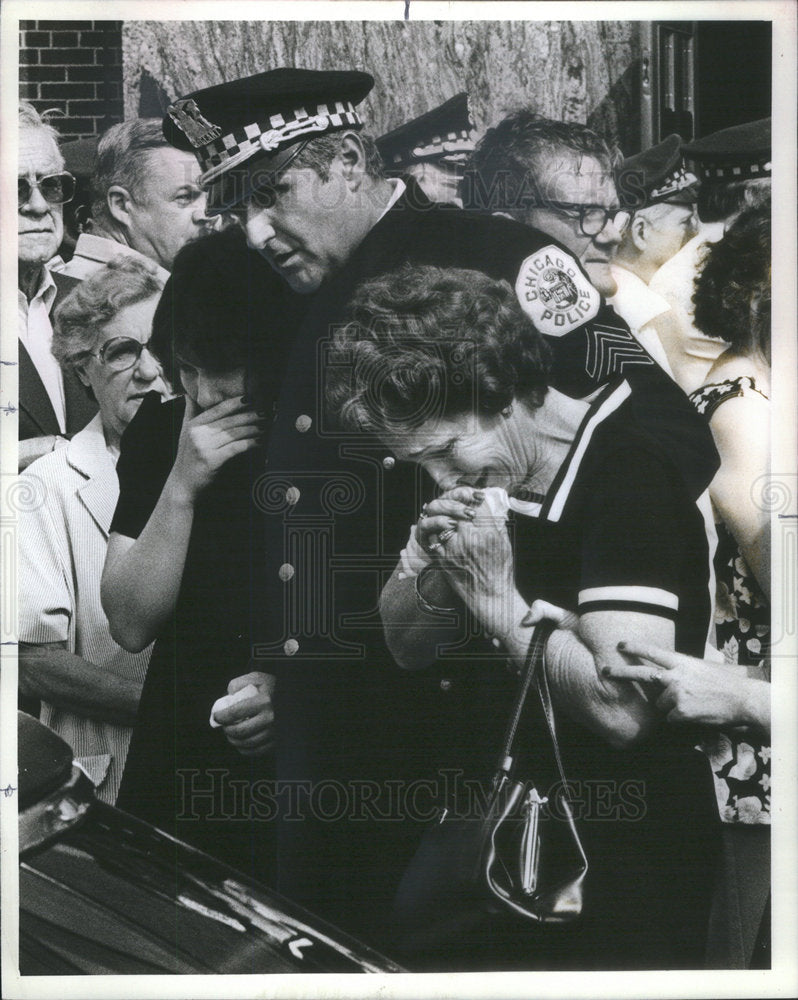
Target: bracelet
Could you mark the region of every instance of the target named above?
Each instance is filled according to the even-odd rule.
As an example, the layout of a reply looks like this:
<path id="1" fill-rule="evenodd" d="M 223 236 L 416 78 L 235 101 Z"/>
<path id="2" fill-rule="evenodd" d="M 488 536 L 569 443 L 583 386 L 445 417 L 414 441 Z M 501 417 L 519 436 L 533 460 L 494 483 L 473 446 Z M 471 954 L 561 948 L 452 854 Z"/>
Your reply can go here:
<path id="1" fill-rule="evenodd" d="M 433 604 L 426 600 L 421 591 L 421 583 L 424 576 L 432 571 L 438 571 L 437 567 L 431 565 L 423 568 L 416 576 L 414 582 L 414 587 L 416 599 L 418 606 L 427 613 L 432 615 L 451 614 L 457 611 L 458 607 L 441 607 Z"/>

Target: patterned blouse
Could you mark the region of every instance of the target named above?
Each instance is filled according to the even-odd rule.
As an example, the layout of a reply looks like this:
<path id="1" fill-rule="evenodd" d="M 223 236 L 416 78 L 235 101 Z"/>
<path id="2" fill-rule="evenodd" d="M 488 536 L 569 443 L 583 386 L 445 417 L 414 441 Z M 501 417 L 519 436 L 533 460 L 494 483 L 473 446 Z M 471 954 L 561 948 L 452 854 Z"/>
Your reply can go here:
<path id="1" fill-rule="evenodd" d="M 727 662 L 748 666 L 749 675 L 770 680 L 768 649 L 770 630 L 770 605 L 727 528 L 722 522 L 717 525 L 718 545 L 715 557 L 716 587 L 715 620 L 717 646 Z M 770 824 L 770 747 L 762 745 L 748 734 L 718 732 L 703 742 L 700 747 L 707 755 L 711 763 L 721 820 L 729 823 Z M 741 377 L 705 385 L 691 394 L 690 398 L 699 412 L 709 420 L 717 408 L 728 399 L 756 394 L 767 401 L 767 396 L 757 388 L 753 377 Z"/>

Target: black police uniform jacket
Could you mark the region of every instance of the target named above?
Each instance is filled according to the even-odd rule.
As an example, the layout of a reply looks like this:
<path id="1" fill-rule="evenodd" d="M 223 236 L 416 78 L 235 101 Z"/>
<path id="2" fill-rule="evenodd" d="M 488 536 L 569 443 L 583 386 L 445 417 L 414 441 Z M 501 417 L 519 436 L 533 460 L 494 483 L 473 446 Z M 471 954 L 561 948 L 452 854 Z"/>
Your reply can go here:
<path id="1" fill-rule="evenodd" d="M 396 819 L 430 820 L 439 788 L 416 784 L 442 765 L 472 769 L 490 768 L 512 681 L 496 660 L 482 671 L 471 662 L 460 673 L 448 663 L 419 675 L 400 672 L 385 648 L 377 600 L 432 484 L 416 469 L 396 464 L 383 445 L 364 435 L 339 432 L 325 414 L 323 395 L 326 344 L 353 291 L 363 281 L 409 262 L 478 270 L 514 285 L 522 305 L 554 349 L 553 387 L 581 399 L 616 379 L 625 378 L 634 388 L 631 410 L 661 443 L 694 499 L 706 489 L 717 467 L 717 455 L 708 430 L 682 392 L 654 362 L 588 280 L 578 261 L 545 234 L 505 218 L 487 217 L 429 202 L 415 183 L 408 180 L 405 192 L 369 233 L 342 270 L 329 278 L 314 297 L 290 355 L 269 442 L 267 467 L 256 485 L 258 506 L 265 512 L 267 565 L 261 645 L 254 651 L 263 668 L 277 673 L 278 776 L 297 783 L 285 808 L 297 818 L 285 823 L 278 888 L 346 924 L 345 900 L 351 901 L 356 929 L 370 929 L 416 840 L 412 834 L 402 841 Z"/>

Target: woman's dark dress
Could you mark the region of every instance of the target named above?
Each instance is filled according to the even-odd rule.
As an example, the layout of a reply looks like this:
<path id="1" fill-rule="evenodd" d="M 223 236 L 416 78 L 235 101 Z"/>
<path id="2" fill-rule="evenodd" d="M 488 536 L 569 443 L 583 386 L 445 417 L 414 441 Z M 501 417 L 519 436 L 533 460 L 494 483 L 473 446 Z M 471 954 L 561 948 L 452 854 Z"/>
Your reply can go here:
<path id="1" fill-rule="evenodd" d="M 719 846 L 711 778 L 706 761 L 695 748 L 696 734 L 662 722 L 645 741 L 617 748 L 576 720 L 555 693 L 558 737 L 578 827 L 589 863 L 583 915 L 575 925 L 545 927 L 510 919 L 446 951 L 436 948 L 410 958 L 411 967 L 431 970 L 480 969 L 678 969 L 703 967 L 713 865 Z M 637 426 L 624 401 L 624 383 L 596 399 L 542 505 L 527 505 L 527 513 L 512 513 L 509 521 L 517 587 L 528 604 L 539 598 L 581 614 L 599 610 L 637 611 L 674 620 L 676 649 L 702 656 L 710 619 L 709 556 L 703 520 L 680 472 L 663 454 L 657 442 Z M 533 778 L 542 794 L 555 795 L 559 782 L 545 722 L 538 705 L 521 732 L 528 756 L 520 776 Z"/>
<path id="2" fill-rule="evenodd" d="M 198 500 L 176 609 L 158 635 L 146 679 L 117 804 L 124 809 L 262 879 L 269 877 L 272 852 L 268 804 L 251 803 L 249 792 L 254 781 L 265 794 L 271 774 L 271 757 L 244 757 L 227 742 L 221 729 L 212 729 L 208 721 L 214 701 L 226 694 L 228 681 L 249 671 L 250 647 L 255 639 L 255 603 L 261 590 L 258 578 L 263 566 L 261 517 L 253 501 L 253 485 L 264 470 L 262 452 L 256 449 L 230 460 Z M 139 536 L 156 504 L 175 458 L 186 403 L 181 397 L 162 404 L 154 393 L 146 398 L 124 437 L 119 465 L 120 498 L 111 529 L 133 539 Z"/>

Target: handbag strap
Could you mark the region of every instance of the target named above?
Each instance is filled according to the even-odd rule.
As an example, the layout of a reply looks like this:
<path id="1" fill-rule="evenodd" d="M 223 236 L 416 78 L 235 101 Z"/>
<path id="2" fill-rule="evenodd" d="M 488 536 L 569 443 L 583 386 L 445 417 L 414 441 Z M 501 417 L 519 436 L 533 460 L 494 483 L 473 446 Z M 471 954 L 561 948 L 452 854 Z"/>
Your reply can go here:
<path id="1" fill-rule="evenodd" d="M 537 676 L 537 688 L 546 719 L 554 751 L 555 758 L 558 770 L 562 783 L 564 794 L 567 794 L 567 782 L 562 761 L 556 730 L 554 713 L 545 665 L 544 661 Z"/>
<path id="2" fill-rule="evenodd" d="M 518 729 L 532 682 L 538 672 L 545 674 L 543 666 L 546 644 L 556 625 L 552 621 L 544 620 L 536 625 L 533 631 L 521 673 L 518 691 L 504 738 L 495 781 L 497 782 L 509 773 L 513 760 L 513 750 Z M 553 715 L 549 698 L 546 714 L 550 732 L 554 740 L 557 759 L 559 764 L 560 758 L 553 727 Z"/>

